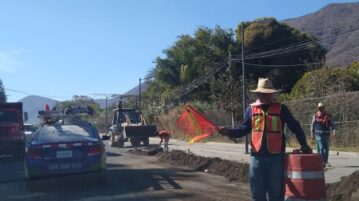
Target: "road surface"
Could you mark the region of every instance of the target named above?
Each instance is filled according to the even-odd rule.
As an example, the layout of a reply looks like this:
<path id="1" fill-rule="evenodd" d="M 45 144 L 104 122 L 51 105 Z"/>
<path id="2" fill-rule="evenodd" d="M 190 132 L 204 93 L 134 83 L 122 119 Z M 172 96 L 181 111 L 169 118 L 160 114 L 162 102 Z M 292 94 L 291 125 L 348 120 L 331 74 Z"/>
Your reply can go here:
<path id="1" fill-rule="evenodd" d="M 26 181 L 24 177 L 23 166 L 21 162 L 12 161 L 8 158 L 0 158 L 0 201 L 15 201 L 19 200 L 40 201 L 64 201 L 68 200 L 75 201 L 83 200 L 87 201 L 136 200 L 140 201 L 153 200 L 163 201 L 166 200 L 180 201 L 227 200 L 244 201 L 249 200 L 250 194 L 248 184 L 236 183 L 230 183 L 223 177 L 200 172 L 194 172 L 189 169 L 183 168 L 179 168 L 158 162 L 157 157 L 153 157 L 134 155 L 127 152 L 130 148 L 123 149 L 106 147 L 107 153 L 107 170 L 103 177 L 98 174 L 85 174 L 39 179 L 38 180 Z M 192 152 L 199 155 L 215 157 L 237 161 L 247 161 L 249 156 L 244 154 L 244 146 L 236 144 L 216 143 L 212 142 L 206 143 L 198 143 L 192 146 L 188 146 L 185 142 L 171 139 L 170 144 L 170 149 L 178 149 Z M 325 174 L 327 183 L 337 181 L 342 176 L 346 176 L 359 169 L 359 153 L 348 153 L 340 152 L 338 156 L 335 151 L 330 153 L 330 160 L 333 166 Z M 159 139 L 153 137 L 150 142 L 154 144 L 158 143 Z"/>
<path id="2" fill-rule="evenodd" d="M 129 148 L 122 149 L 106 147 L 107 153 L 107 170 L 104 177 L 97 174 L 84 174 L 40 179 L 29 181 L 25 181 L 22 162 L 10 161 L 6 158 L 0 159 L 0 201 L 15 201 L 19 200 L 34 201 L 64 201 L 68 200 L 75 201 L 81 200 L 90 201 L 132 200 L 140 201 L 153 200 L 160 201 L 165 200 L 180 201 L 227 200 L 232 201 L 249 200 L 249 193 L 248 184 L 230 183 L 223 177 L 200 172 L 194 172 L 188 169 L 172 167 L 167 164 L 163 164 L 158 162 L 156 157 L 141 156 L 128 153 Z"/>

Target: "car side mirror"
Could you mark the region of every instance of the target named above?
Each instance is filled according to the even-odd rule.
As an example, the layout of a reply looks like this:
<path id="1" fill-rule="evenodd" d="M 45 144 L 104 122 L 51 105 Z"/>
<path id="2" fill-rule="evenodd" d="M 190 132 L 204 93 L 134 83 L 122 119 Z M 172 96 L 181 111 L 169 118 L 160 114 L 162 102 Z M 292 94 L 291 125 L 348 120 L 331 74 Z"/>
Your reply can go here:
<path id="1" fill-rule="evenodd" d="M 101 139 L 104 140 L 109 140 L 110 138 L 110 136 L 106 135 L 102 135 Z"/>

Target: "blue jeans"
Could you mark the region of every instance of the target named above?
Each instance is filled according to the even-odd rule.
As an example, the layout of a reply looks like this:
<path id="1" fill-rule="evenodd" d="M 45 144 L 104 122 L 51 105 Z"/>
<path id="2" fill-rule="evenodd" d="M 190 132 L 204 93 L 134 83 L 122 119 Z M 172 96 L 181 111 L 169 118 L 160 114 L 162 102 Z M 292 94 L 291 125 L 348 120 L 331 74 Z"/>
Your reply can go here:
<path id="1" fill-rule="evenodd" d="M 249 173 L 250 187 L 252 195 L 252 201 L 283 201 L 284 199 L 284 153 L 279 155 L 263 156 L 253 155 L 251 156 Z"/>
<path id="2" fill-rule="evenodd" d="M 328 162 L 329 150 L 328 139 L 329 141 L 329 136 L 325 135 L 315 135 L 317 149 L 319 154 L 321 154 L 323 158 L 324 163 L 326 163 Z"/>

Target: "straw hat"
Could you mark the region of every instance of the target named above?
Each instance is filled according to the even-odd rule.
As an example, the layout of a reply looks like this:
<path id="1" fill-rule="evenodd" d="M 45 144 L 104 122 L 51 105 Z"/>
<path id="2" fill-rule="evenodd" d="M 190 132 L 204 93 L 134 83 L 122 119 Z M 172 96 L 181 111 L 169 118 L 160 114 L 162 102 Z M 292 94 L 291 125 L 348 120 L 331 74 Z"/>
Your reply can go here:
<path id="1" fill-rule="evenodd" d="M 258 82 L 257 89 L 253 90 L 249 90 L 252 92 L 261 93 L 276 93 L 280 91 L 276 89 L 275 89 L 272 84 L 271 80 L 268 78 L 259 78 Z"/>
<path id="2" fill-rule="evenodd" d="M 318 103 L 318 108 L 323 107 L 325 107 L 325 105 L 321 102 Z"/>

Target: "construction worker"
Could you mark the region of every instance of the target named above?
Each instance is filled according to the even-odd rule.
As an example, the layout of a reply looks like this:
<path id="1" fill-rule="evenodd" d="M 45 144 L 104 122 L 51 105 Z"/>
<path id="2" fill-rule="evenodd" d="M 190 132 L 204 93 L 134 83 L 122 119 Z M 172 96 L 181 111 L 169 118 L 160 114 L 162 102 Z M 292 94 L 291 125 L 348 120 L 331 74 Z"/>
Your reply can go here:
<path id="1" fill-rule="evenodd" d="M 161 140 L 159 144 L 159 148 L 160 146 L 161 148 L 162 142 L 164 142 L 164 152 L 168 152 L 169 151 L 168 144 L 170 137 L 170 133 L 168 131 L 162 130 L 161 131 L 157 131 L 156 133 L 160 138 Z"/>
<path id="2" fill-rule="evenodd" d="M 233 129 L 222 127 L 218 130 L 220 134 L 233 138 L 245 136 L 251 133 L 251 149 L 249 174 L 250 186 L 253 201 L 266 201 L 267 197 L 271 201 L 280 201 L 284 200 L 284 167 L 285 145 L 285 136 L 283 132 L 285 122 L 290 129 L 295 134 L 303 153 L 311 153 L 311 148 L 308 146 L 305 135 L 299 123 L 294 119 L 289 110 L 285 105 L 279 103 L 275 98 L 277 90 L 273 88 L 271 80 L 267 78 L 259 78 L 257 89 L 250 91 L 256 94 L 257 100 L 248 107 L 245 114 L 245 119 L 239 128 Z"/>
<path id="3" fill-rule="evenodd" d="M 330 134 L 330 130 L 332 130 L 333 136 L 334 138 L 336 134 L 334 122 L 332 119 L 330 114 L 325 111 L 325 107 L 323 103 L 319 102 L 321 103 L 318 103 L 318 111 L 313 115 L 311 127 L 312 139 L 315 139 L 316 142 L 317 152 L 321 154 L 323 158 L 324 166 L 326 167 L 330 167 L 332 166 L 328 163 L 329 147 L 329 142 L 328 144 Z"/>

